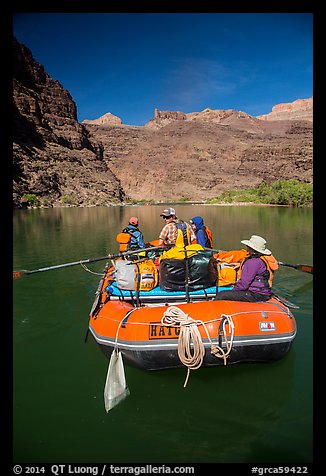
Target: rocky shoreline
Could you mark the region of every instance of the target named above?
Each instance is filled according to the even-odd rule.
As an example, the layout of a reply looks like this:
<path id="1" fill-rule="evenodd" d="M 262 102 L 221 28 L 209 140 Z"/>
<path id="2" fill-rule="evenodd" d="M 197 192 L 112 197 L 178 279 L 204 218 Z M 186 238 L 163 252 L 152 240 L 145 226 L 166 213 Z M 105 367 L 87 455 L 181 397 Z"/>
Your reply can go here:
<path id="1" fill-rule="evenodd" d="M 60 208 L 86 208 L 107 207 L 126 206 L 124 207 L 141 206 L 154 206 L 165 205 L 167 202 L 157 202 L 153 203 L 134 203 L 130 204 L 126 203 L 115 203 L 103 205 L 84 205 L 86 204 L 78 205 L 56 205 L 54 204 L 50 206 L 15 206 L 14 209 L 37 209 Z M 185 204 L 190 205 L 217 206 L 223 207 L 230 206 L 244 206 L 267 207 L 288 207 L 291 205 L 281 204 L 272 204 L 249 202 L 239 202 L 211 203 L 207 203 L 195 201 L 194 202 L 190 201 L 191 202 L 172 202 L 168 204 L 171 205 L 176 206 Z M 305 207 L 313 207 L 312 203 L 311 205 L 305 205 Z"/>

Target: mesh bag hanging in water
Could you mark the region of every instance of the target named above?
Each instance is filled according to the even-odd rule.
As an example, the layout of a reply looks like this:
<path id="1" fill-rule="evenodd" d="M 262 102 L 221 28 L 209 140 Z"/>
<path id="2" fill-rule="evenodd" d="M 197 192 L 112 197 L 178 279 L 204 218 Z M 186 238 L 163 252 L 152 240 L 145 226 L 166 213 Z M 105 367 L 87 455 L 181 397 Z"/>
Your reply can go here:
<path id="1" fill-rule="evenodd" d="M 114 407 L 130 394 L 126 381 L 123 363 L 122 356 L 121 352 L 116 349 L 114 349 L 111 355 L 106 380 L 104 391 L 104 399 L 106 412 L 110 411 Z"/>

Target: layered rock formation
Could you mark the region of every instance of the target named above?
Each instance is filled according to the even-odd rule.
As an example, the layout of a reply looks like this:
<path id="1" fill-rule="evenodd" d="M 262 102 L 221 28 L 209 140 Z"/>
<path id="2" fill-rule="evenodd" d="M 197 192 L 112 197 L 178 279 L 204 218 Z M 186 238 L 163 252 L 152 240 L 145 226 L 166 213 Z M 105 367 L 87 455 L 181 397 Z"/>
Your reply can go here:
<path id="1" fill-rule="evenodd" d="M 150 121 L 144 125 L 147 127 L 154 129 L 158 129 L 167 125 L 174 121 L 186 120 L 186 116 L 187 115 L 182 112 L 176 111 L 161 111 L 156 108 L 154 110 L 154 118 L 150 119 Z"/>
<path id="2" fill-rule="evenodd" d="M 256 121 L 251 129 L 251 118 L 243 120 L 240 127 L 235 117 L 235 124 L 218 124 L 201 120 L 176 120 L 163 127 L 154 128 L 125 126 L 120 128 L 87 126 L 92 136 L 103 143 L 103 155 L 113 171 L 119 178 L 126 195 L 137 200 L 202 200 L 214 197 L 225 191 L 255 186 L 263 181 L 270 182 L 281 178 L 285 179 L 294 178 L 308 182 L 312 180 L 312 123 L 301 121 L 297 123 L 291 121 L 263 122 L 257 130 Z"/>
<path id="3" fill-rule="evenodd" d="M 272 109 L 272 112 L 268 114 L 257 116 L 258 119 L 266 120 L 270 121 L 281 120 L 304 120 L 313 121 L 313 97 L 305 99 L 298 99 L 290 103 L 283 103 L 275 105 Z"/>
<path id="4" fill-rule="evenodd" d="M 279 116 L 289 107 L 276 108 L 277 120 L 261 119 L 237 110 L 215 110 L 207 108 L 200 112 L 186 113 L 175 111 L 154 111 L 154 117 L 144 126 L 123 125 L 118 117 L 108 113 L 96 120 L 86 120 L 80 125 L 77 121 L 76 106 L 68 91 L 63 88 L 58 81 L 54 81 L 34 59 L 27 48 L 15 41 L 14 89 L 14 203 L 17 207 L 25 193 L 35 194 L 45 204 L 102 205 L 133 200 L 176 201 L 181 199 L 202 200 L 214 197 L 227 190 L 251 187 L 265 181 L 294 178 L 308 182 L 312 182 L 312 109 L 302 107 L 296 108 L 295 120 Z M 302 117 L 298 114 L 299 109 L 304 112 Z"/>

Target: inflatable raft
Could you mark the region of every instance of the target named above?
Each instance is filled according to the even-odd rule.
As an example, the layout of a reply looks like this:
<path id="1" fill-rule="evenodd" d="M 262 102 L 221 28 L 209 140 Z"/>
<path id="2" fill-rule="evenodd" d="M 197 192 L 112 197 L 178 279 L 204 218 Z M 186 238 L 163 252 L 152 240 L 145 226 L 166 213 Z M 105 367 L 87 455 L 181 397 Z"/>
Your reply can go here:
<path id="1" fill-rule="evenodd" d="M 107 264 L 99 284 L 90 314 L 89 329 L 93 337 L 105 355 L 109 358 L 114 348 L 120 350 L 126 363 L 145 370 L 160 370 L 187 366 L 193 368 L 223 365 L 230 363 L 251 362 L 268 362 L 281 359 L 288 353 L 296 335 L 296 323 L 293 315 L 288 307 L 274 297 L 268 301 L 256 303 L 214 300 L 214 296 L 220 289 L 215 287 L 189 292 L 165 292 L 158 286 L 148 292 L 124 291 L 119 289 L 112 276 L 112 267 Z"/>

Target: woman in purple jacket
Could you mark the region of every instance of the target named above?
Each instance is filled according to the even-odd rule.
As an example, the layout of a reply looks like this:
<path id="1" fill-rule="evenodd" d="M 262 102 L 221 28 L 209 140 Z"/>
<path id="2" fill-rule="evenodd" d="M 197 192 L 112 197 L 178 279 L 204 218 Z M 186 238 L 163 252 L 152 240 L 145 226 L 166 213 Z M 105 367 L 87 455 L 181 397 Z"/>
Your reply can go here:
<path id="1" fill-rule="evenodd" d="M 265 262 L 260 256 L 269 255 L 273 253 L 266 248 L 266 240 L 259 236 L 253 234 L 249 240 L 244 240 L 240 241 L 247 246 L 248 256 L 243 262 L 242 266 L 241 277 L 234 286 L 232 290 L 227 290 L 219 292 L 215 298 L 217 300 L 246 301 L 253 302 L 269 300 L 273 294 L 269 282 L 270 276 L 270 272 Z"/>

